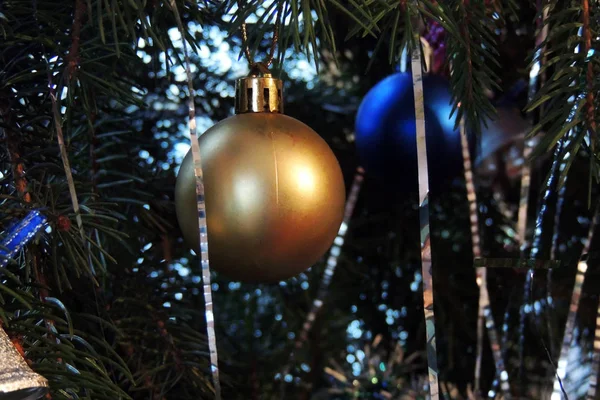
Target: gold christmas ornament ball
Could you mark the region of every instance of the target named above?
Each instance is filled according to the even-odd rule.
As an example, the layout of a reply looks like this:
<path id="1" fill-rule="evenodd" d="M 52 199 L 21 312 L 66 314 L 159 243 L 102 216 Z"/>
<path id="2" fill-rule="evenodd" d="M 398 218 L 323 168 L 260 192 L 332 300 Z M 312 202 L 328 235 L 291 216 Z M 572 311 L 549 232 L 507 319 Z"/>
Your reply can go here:
<path id="1" fill-rule="evenodd" d="M 277 112 L 255 112 L 235 115 L 222 121 L 201 135 L 199 141 L 204 181 L 210 267 L 236 280 L 250 282 L 275 282 L 289 278 L 309 268 L 324 255 L 334 240 L 343 218 L 345 195 L 344 179 L 338 161 L 326 142 L 313 130 L 298 120 Z M 187 244 L 199 253 L 199 234 L 195 179 L 192 155 L 189 151 L 181 165 L 176 186 L 176 208 L 178 220 Z"/>

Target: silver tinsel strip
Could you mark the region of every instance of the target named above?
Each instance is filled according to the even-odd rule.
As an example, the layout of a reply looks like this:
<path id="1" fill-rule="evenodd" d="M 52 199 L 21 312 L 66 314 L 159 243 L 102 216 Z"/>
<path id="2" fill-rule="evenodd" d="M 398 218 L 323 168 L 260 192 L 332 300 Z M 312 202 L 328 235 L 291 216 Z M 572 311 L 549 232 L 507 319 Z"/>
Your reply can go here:
<path id="1" fill-rule="evenodd" d="M 543 230 L 544 223 L 547 219 L 547 215 L 550 211 L 549 204 L 556 191 L 556 185 L 560 171 L 560 158 L 565 142 L 564 138 L 559 140 L 555 148 L 548 178 L 545 184 L 545 188 L 536 218 L 535 229 L 532 242 L 530 255 L 532 259 L 538 259 L 541 251 Z M 527 275 L 524 297 L 525 300 L 521 310 L 521 333 L 519 345 L 521 361 L 524 353 L 524 337 L 523 333 L 525 326 L 525 320 L 526 310 L 532 308 L 532 286 L 533 272 Z M 546 314 L 551 313 L 552 301 L 551 293 L 552 285 L 552 268 L 547 271 L 546 299 L 547 303 Z M 548 322 L 548 339 L 551 344 L 550 349 L 552 349 L 553 337 L 549 319 Z M 548 354 L 551 361 L 551 354 L 549 349 Z M 543 338 L 542 345 L 546 347 Z"/>
<path id="2" fill-rule="evenodd" d="M 597 400 L 596 394 L 598 381 L 598 375 L 600 372 L 600 302 L 597 311 L 596 325 L 593 349 L 593 356 L 591 372 L 589 387 L 587 393 L 586 400 Z"/>
<path id="3" fill-rule="evenodd" d="M 520 198 L 517 229 L 518 236 L 521 243 L 521 249 L 525 250 L 527 243 L 526 237 L 527 219 L 531 174 L 531 167 L 529 159 L 535 144 L 533 138 L 526 139 L 524 142 L 523 159 L 524 161 L 522 169 Z M 548 28 L 546 22 L 548 14 L 548 8 L 544 6 L 541 20 L 542 26 L 536 38 L 536 46 L 538 46 L 534 56 L 534 60 L 530 72 L 528 94 L 528 101 L 531 102 L 534 98 L 538 90 L 538 85 L 542 60 L 542 50 L 539 46 L 545 41 L 548 33 Z M 529 117 L 531 123 L 534 123 L 532 114 Z"/>
<path id="4" fill-rule="evenodd" d="M 591 222 L 587 237 L 584 243 L 584 247 L 579 261 L 567 319 L 555 378 L 551 400 L 561 400 L 562 388 L 561 381 L 564 380 L 567 374 L 568 358 L 568 354 L 570 349 L 575 327 L 575 322 L 582 290 L 588 265 L 587 260 L 593 235 L 600 222 L 598 209 L 595 216 Z M 596 346 L 596 341 L 599 338 L 596 336 L 594 344 L 594 350 L 597 351 Z"/>
<path id="5" fill-rule="evenodd" d="M 418 161 L 419 193 L 420 228 L 421 236 L 421 260 L 423 285 L 424 314 L 426 325 L 426 341 L 429 377 L 429 386 L 431 400 L 439 400 L 438 370 L 436 348 L 432 266 L 431 253 L 429 211 L 428 196 L 429 192 L 428 165 L 426 143 L 425 115 L 420 44 L 420 39 L 418 33 L 414 39 L 414 46 L 411 59 L 416 123 L 417 157 Z"/>
<path id="6" fill-rule="evenodd" d="M 535 145 L 534 138 L 526 138 L 524 144 L 520 199 L 517 226 L 519 241 L 520 239 L 522 257 L 525 257 L 528 243 L 526 235 L 528 207 L 530 191 L 531 175 L 531 164 L 529 160 L 532 152 Z M 536 37 L 536 43 L 537 49 L 534 55 L 534 62 L 530 71 L 530 75 L 528 93 L 528 102 L 531 103 L 535 96 L 538 90 L 540 74 L 543 58 L 543 52 L 541 46 L 545 41 L 548 34 L 548 28 L 546 22 L 548 14 L 548 6 L 543 6 L 539 29 L 539 33 Z M 520 310 L 519 339 L 519 375 L 522 380 L 523 374 L 524 341 L 525 339 L 526 306 L 529 306 L 530 296 L 533 284 L 534 270 L 530 269 L 527 271 L 524 288 L 524 303 Z M 534 116 L 532 112 L 529 116 L 529 121 L 533 124 L 534 120 Z M 541 227 L 536 227 L 536 229 L 541 229 Z"/>
<path id="7" fill-rule="evenodd" d="M 550 259 L 555 260 L 559 258 L 559 249 L 558 244 L 560 236 L 561 217 L 566 194 L 567 182 L 565 175 L 565 179 L 558 191 L 556 202 L 556 206 L 553 227 L 553 234 L 551 244 Z M 553 347 L 554 341 L 553 326 L 552 321 L 554 314 L 554 304 L 552 296 L 552 284 L 553 280 L 552 269 L 547 271 L 546 296 L 546 308 L 548 335 L 551 350 Z M 568 158 L 564 157 L 560 160 L 558 170 L 553 173 L 560 174 L 565 170 Z M 558 141 L 563 145 L 558 147 L 569 148 L 572 136 L 570 131 L 564 140 Z M 554 373 L 554 366 L 549 362 L 548 371 Z M 554 157 L 559 158 L 560 154 L 558 154 Z"/>
<path id="8" fill-rule="evenodd" d="M 295 357 L 295 352 L 299 350 L 305 342 L 317 316 L 323 305 L 328 292 L 329 287 L 337 266 L 342 247 L 344 243 L 345 237 L 360 191 L 364 177 L 364 171 L 362 167 L 358 167 L 355 174 L 354 179 L 345 207 L 344 217 L 333 244 L 331 247 L 317 295 L 313 301 L 311 308 L 304 322 L 300 333 L 288 358 L 287 364 L 282 373 L 282 386 L 285 381 L 285 376 L 289 373 L 289 369 Z"/>
<path id="9" fill-rule="evenodd" d="M 312 304 L 311 309 L 307 316 L 298 339 L 295 343 L 295 349 L 299 349 L 306 340 L 318 313 L 322 307 L 338 262 L 338 260 L 344 240 L 358 197 L 364 178 L 364 171 L 362 167 L 358 167 L 354 179 L 349 196 L 346 202 L 344 218 L 330 251 L 326 267 L 321 282 L 318 293 Z"/>
<path id="10" fill-rule="evenodd" d="M 193 83 L 187 44 L 185 37 L 185 32 L 175 0 L 170 0 L 170 5 L 173 11 L 181 36 L 185 61 L 185 66 L 189 95 L 189 127 L 192 153 L 196 183 L 197 205 L 200 242 L 200 250 L 203 290 L 205 303 L 205 316 L 207 327 L 207 332 L 212 376 L 216 400 L 221 400 L 221 389 L 219 375 L 217 347 L 215 329 L 211 282 L 211 276 L 209 260 L 205 201 L 204 196 L 203 173 L 198 139 L 196 130 L 195 107 L 194 99 L 195 95 Z"/>
<path id="11" fill-rule="evenodd" d="M 551 259 L 558 259 L 558 246 L 560 225 L 560 221 L 562 213 L 565 198 L 566 190 L 566 180 L 563 186 L 559 190 L 557 196 L 556 208 L 554 222 L 554 227 L 553 236 L 550 255 Z M 561 163 L 561 171 L 563 168 L 564 163 Z"/>
<path id="12" fill-rule="evenodd" d="M 524 161 L 522 168 L 520 199 L 518 212 L 517 229 L 517 238 L 520 243 L 522 253 L 526 249 L 527 243 L 526 237 L 527 221 L 531 174 L 531 167 L 529 161 L 528 161 L 532 152 L 534 141 L 530 139 L 526 139 L 524 145 L 523 159 Z"/>
<path id="13" fill-rule="evenodd" d="M 483 344 L 484 326 L 487 328 L 488 336 L 496 368 L 496 372 L 500 379 L 501 384 L 501 388 L 508 400 L 510 393 L 510 389 L 507 372 L 504 363 L 493 316 L 491 312 L 489 295 L 487 285 L 487 276 L 485 267 L 480 267 L 476 269 L 476 279 L 480 290 L 479 299 L 477 334 L 477 347 L 475 373 L 475 392 L 480 393 L 480 385 Z M 470 156 L 468 139 L 465 130 L 464 120 L 460 121 L 460 131 L 464 170 L 470 214 L 470 224 L 472 239 L 472 250 L 474 258 L 481 258 L 481 244 L 479 230 L 478 209 L 471 158 Z"/>

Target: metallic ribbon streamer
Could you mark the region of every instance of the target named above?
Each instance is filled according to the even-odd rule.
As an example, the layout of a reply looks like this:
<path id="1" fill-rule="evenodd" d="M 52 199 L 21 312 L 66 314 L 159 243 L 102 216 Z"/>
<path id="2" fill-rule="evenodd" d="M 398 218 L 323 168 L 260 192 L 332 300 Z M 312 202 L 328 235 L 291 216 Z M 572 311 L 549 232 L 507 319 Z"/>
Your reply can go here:
<path id="1" fill-rule="evenodd" d="M 546 215 L 549 211 L 548 207 L 550 198 L 556 192 L 555 188 L 558 180 L 558 176 L 560 172 L 560 156 L 563 149 L 565 141 L 561 139 L 557 144 L 554 151 L 552 164 L 550 168 L 550 175 L 546 183 L 546 189 L 543 195 L 539 211 L 536 218 L 536 222 L 530 257 L 534 259 L 537 259 L 541 250 L 542 232 L 543 225 Z M 555 233 L 553 232 L 553 237 Z"/>
<path id="2" fill-rule="evenodd" d="M 510 305 L 510 300 L 503 315 L 503 321 L 501 327 L 502 331 L 501 342 L 501 349 L 500 349 L 503 359 L 505 358 L 507 353 L 508 347 L 508 337 L 509 331 Z M 495 399 L 497 390 L 500 385 L 500 381 L 497 375 L 493 382 L 492 389 L 488 393 L 488 399 Z"/>
<path id="3" fill-rule="evenodd" d="M 555 214 L 554 218 L 552 242 L 551 241 L 550 259 L 554 260 L 559 258 L 559 251 L 558 244 L 560 236 L 561 217 L 566 194 L 567 182 L 567 175 L 565 178 L 557 194 Z M 551 349 L 553 348 L 554 340 L 552 320 L 552 317 L 554 309 L 554 304 L 552 296 L 552 268 L 547 273 L 546 306 L 548 334 Z M 571 136 L 572 131 L 570 131 L 564 142 L 562 147 L 565 149 L 569 147 L 572 135 Z M 566 159 L 563 158 L 559 166 L 559 171 L 563 171 L 566 166 Z M 549 371 L 553 372 L 554 366 L 549 364 Z"/>
<path id="4" fill-rule="evenodd" d="M 429 192 L 428 167 L 426 144 L 425 116 L 421 56 L 419 35 L 415 35 L 411 62 L 416 122 L 416 133 L 418 168 L 419 186 L 419 199 L 421 246 L 421 260 L 423 285 L 424 314 L 426 326 L 426 340 L 430 390 L 431 400 L 439 400 L 438 370 L 436 348 L 432 267 L 431 254 L 429 211 L 428 196 Z"/>
<path id="5" fill-rule="evenodd" d="M 596 214 L 591 222 L 587 237 L 584 243 L 584 247 L 579 261 L 568 314 L 556 373 L 551 400 L 561 400 L 562 387 L 561 382 L 567 376 L 568 355 L 573 338 L 573 334 L 575 327 L 575 322 L 586 272 L 588 268 L 587 258 L 594 233 L 600 224 L 600 213 L 596 210 Z M 596 341 L 598 341 L 598 331 L 596 331 L 596 335 L 594 343 L 595 358 L 599 349 L 596 348 Z"/>
<path id="6" fill-rule="evenodd" d="M 523 303 L 520 308 L 519 313 L 519 376 L 521 380 L 521 386 L 523 386 L 524 381 L 523 381 L 525 346 L 527 311 L 526 311 L 530 305 L 531 299 L 531 294 L 533 286 L 534 274 L 534 270 L 530 268 L 527 271 L 525 279 L 523 298 Z"/>
<path id="7" fill-rule="evenodd" d="M 336 269 L 346 233 L 358 198 L 364 177 L 364 169 L 358 166 L 345 207 L 344 217 L 340 227 L 338 233 L 330 250 L 325 269 L 317 295 L 313 302 L 310 310 L 302 326 L 302 329 L 295 342 L 294 347 L 289 357 L 289 362 L 282 376 L 285 377 L 289 371 L 289 365 L 294 359 L 296 351 L 301 348 L 306 341 L 318 313 L 321 309 L 328 292 L 329 286 Z"/>
<path id="8" fill-rule="evenodd" d="M 10 228 L 6 237 L 0 243 L 0 268 L 6 267 L 10 259 L 12 259 L 45 225 L 47 221 L 46 217 L 38 211 L 36 210 L 29 212 L 26 217 L 11 227 Z"/>
<path id="9" fill-rule="evenodd" d="M 534 259 L 504 258 L 479 258 L 474 260 L 474 266 L 477 267 L 498 268 L 527 269 L 527 270 L 542 269 L 554 269 L 560 267 L 561 263 L 557 260 L 538 260 Z"/>
<path id="10" fill-rule="evenodd" d="M 510 399 L 510 388 L 508 378 L 508 374 L 505 367 L 497 332 L 490 306 L 490 302 L 487 284 L 487 272 L 485 267 L 479 267 L 476 271 L 476 279 L 480 290 L 479 299 L 477 333 L 477 348 L 475 372 L 475 389 L 476 393 L 480 392 L 481 365 L 482 363 L 483 343 L 484 325 L 487 330 L 497 375 L 500 377 L 501 387 L 506 399 Z M 481 258 L 481 243 L 479 229 L 478 207 L 468 140 L 465 130 L 464 120 L 460 121 L 460 131 L 467 196 L 469 204 L 470 218 L 470 224 L 472 240 L 472 250 L 474 258 Z"/>
<path id="11" fill-rule="evenodd" d="M 591 373 L 589 386 L 588 391 L 586 396 L 586 400 L 597 400 L 596 394 L 598 381 L 598 375 L 600 372 L 600 302 L 597 311 L 596 325 L 593 349 L 593 355 Z"/>
<path id="12" fill-rule="evenodd" d="M 520 199 L 517 225 L 518 235 L 521 241 L 521 256 L 524 257 L 527 249 L 527 239 L 526 235 L 528 207 L 530 190 L 531 176 L 531 165 L 529 159 L 534 147 L 534 142 L 533 138 L 526 139 L 524 143 L 523 157 L 524 161 L 522 169 Z M 528 92 L 528 101 L 531 102 L 534 98 L 538 89 L 539 74 L 543 57 L 542 45 L 548 34 L 548 28 L 546 21 L 548 14 L 548 6 L 542 6 L 540 1 L 537 7 L 543 7 L 541 18 L 538 22 L 539 33 L 536 38 L 536 43 L 537 49 L 534 55 L 534 62 L 530 71 L 529 87 Z M 525 306 L 528 305 L 533 283 L 534 269 L 529 269 L 527 273 L 524 288 L 524 303 L 520 309 L 519 341 L 519 376 L 522 376 L 524 349 L 525 325 L 526 317 Z M 531 123 L 535 122 L 533 113 L 528 117 Z"/>
<path id="13" fill-rule="evenodd" d="M 553 234 L 551 251 L 550 255 L 551 259 L 558 259 L 558 245 L 559 235 L 560 221 L 565 198 L 566 190 L 566 180 L 563 186 L 559 190 L 557 196 L 556 208 L 554 222 L 554 230 Z M 561 171 L 563 167 L 563 163 L 561 163 Z"/>
<path id="14" fill-rule="evenodd" d="M 564 146 L 565 140 L 561 139 L 557 144 L 554 151 L 552 164 L 550 168 L 550 172 L 542 198 L 540 202 L 540 206 L 536 218 L 535 226 L 530 255 L 531 259 L 538 259 L 541 251 L 544 222 L 549 211 L 550 198 L 554 195 L 559 173 L 560 161 L 560 156 Z M 519 344 L 520 376 L 522 376 L 522 371 L 524 352 L 525 323 L 527 314 L 526 309 L 531 307 L 533 280 L 533 269 L 530 269 L 526 276 L 523 299 L 524 297 L 524 302 L 520 310 L 520 329 Z M 548 292 L 546 297 L 550 299 L 551 279 L 552 268 L 546 272 L 549 278 L 547 288 Z M 552 342 L 551 335 L 549 340 Z"/>
<path id="15" fill-rule="evenodd" d="M 553 229 L 553 234 L 550 253 L 550 258 L 555 261 L 559 256 L 558 252 L 559 252 L 558 246 L 560 226 L 560 222 L 566 194 L 566 178 L 559 190 L 557 195 L 556 206 Z M 547 287 L 546 292 L 547 296 L 546 300 L 549 314 L 552 315 L 553 305 L 553 299 L 551 294 L 552 290 L 552 268 L 547 273 Z M 549 317 L 548 324 L 549 340 L 551 344 L 551 348 L 554 342 L 552 332 L 551 320 Z M 562 171 L 564 167 L 564 161 L 558 169 Z"/>
<path id="16" fill-rule="evenodd" d="M 531 167 L 528 161 L 533 150 L 533 140 L 529 139 L 525 139 L 523 157 L 524 161 L 522 169 L 520 197 L 517 225 L 517 236 L 520 240 L 522 254 L 525 250 L 527 245 L 526 235 L 528 207 L 531 177 Z"/>
<path id="17" fill-rule="evenodd" d="M 546 185 L 546 190 L 542 207 L 547 207 L 546 201 L 550 194 L 555 192 L 555 188 L 559 180 L 559 176 L 565 165 L 565 159 L 560 160 L 561 154 L 569 144 L 570 132 L 567 136 L 560 139 L 555 148 L 554 156 L 551 168 L 551 175 Z M 566 181 L 557 193 L 555 214 L 553 220 L 553 232 L 549 257 L 553 260 L 558 259 L 557 249 L 560 227 L 560 221 L 566 188 Z M 546 302 L 545 313 L 547 317 L 547 326 L 548 338 L 550 345 L 550 349 L 554 352 L 554 338 L 552 322 L 553 311 L 552 284 L 552 275 L 553 269 L 547 270 L 546 287 Z M 533 251 L 539 252 L 541 237 L 541 232 L 536 231 L 536 238 L 533 245 L 532 255 L 534 258 Z M 549 372 L 554 369 L 553 363 L 549 363 Z"/>
<path id="18" fill-rule="evenodd" d="M 528 207 L 530 190 L 531 174 L 531 166 L 529 160 L 531 154 L 533 150 L 533 139 L 526 139 L 524 143 L 523 160 L 520 196 L 517 225 L 517 234 L 520 241 L 521 257 L 525 257 L 527 246 L 527 238 L 526 234 L 527 226 Z M 534 273 L 533 268 L 528 268 L 524 286 L 523 304 L 520 309 L 519 336 L 519 376 L 522 377 L 522 373 L 524 350 L 525 324 L 526 318 L 525 307 L 529 302 L 529 295 L 531 291 Z M 537 80 L 537 75 L 530 79 L 530 91 L 529 96 L 531 100 L 535 92 L 535 88 Z M 534 65 L 539 66 L 539 60 Z"/>
<path id="19" fill-rule="evenodd" d="M 508 220 L 512 220 L 514 216 L 514 212 L 503 197 L 498 194 L 494 194 L 494 199 L 496 203 L 498 210 L 504 218 Z M 514 231 L 514 227 L 511 227 L 511 231 L 510 234 L 507 233 L 509 237 L 519 241 L 518 235 L 516 231 Z"/>
<path id="20" fill-rule="evenodd" d="M 208 239 L 206 217 L 206 209 L 204 197 L 203 175 L 199 145 L 196 129 L 195 108 L 194 100 L 195 94 L 193 86 L 193 79 L 190 66 L 191 64 L 183 24 L 175 0 L 170 0 L 169 3 L 173 11 L 181 37 L 184 54 L 186 74 L 189 94 L 189 126 L 192 155 L 196 180 L 196 186 L 199 232 L 200 240 L 200 251 L 203 289 L 205 304 L 205 314 L 212 376 L 216 400 L 221 400 L 221 388 L 219 376 L 218 356 L 215 329 L 211 282 L 211 276 L 208 249 Z"/>

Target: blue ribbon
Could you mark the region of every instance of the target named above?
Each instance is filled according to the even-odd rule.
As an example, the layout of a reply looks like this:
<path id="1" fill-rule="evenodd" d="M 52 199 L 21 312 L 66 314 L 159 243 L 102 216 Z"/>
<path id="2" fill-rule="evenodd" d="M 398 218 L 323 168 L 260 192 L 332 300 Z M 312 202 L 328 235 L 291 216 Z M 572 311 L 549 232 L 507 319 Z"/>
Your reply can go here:
<path id="1" fill-rule="evenodd" d="M 7 234 L 0 243 L 0 267 L 4 268 L 13 257 L 43 228 L 47 221 L 47 218 L 38 211 L 34 210 L 29 213 L 24 219 L 14 224 L 7 230 Z"/>

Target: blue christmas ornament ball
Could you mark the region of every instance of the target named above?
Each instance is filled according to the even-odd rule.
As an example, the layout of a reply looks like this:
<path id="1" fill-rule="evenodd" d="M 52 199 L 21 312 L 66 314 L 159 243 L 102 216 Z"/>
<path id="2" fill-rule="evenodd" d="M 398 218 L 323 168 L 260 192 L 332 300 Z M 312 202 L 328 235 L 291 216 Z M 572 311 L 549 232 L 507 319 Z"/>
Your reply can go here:
<path id="1" fill-rule="evenodd" d="M 418 191 L 418 175 L 416 133 L 416 123 L 412 77 L 410 73 L 397 73 L 386 78 L 373 87 L 363 99 L 357 113 L 355 124 L 355 137 L 359 158 L 368 175 L 382 180 L 388 188 L 404 193 Z M 430 192 L 442 191 L 456 177 L 462 172 L 462 156 L 459 130 L 455 128 L 456 116 L 451 114 L 452 109 L 450 88 L 446 80 L 438 76 L 426 76 L 423 80 L 425 111 L 425 120 Z"/>

